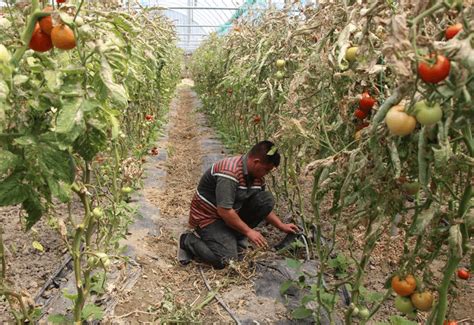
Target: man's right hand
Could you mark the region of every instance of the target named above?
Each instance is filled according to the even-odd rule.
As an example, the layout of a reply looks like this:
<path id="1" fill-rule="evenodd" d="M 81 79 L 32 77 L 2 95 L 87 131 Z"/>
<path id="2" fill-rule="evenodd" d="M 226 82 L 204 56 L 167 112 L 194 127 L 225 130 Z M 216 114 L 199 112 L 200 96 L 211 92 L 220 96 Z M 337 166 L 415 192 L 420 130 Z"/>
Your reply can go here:
<path id="1" fill-rule="evenodd" d="M 264 248 L 268 247 L 267 241 L 266 240 L 261 233 L 255 230 L 251 229 L 250 229 L 246 235 L 250 241 L 260 248 Z"/>

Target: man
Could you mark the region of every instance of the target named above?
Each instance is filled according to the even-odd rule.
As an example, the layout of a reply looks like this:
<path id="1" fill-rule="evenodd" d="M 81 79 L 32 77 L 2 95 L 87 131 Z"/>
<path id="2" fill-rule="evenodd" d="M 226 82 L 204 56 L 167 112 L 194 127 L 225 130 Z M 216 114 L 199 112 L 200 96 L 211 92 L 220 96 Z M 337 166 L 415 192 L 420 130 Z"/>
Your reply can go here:
<path id="1" fill-rule="evenodd" d="M 264 176 L 278 166 L 280 162 L 280 156 L 272 142 L 268 141 L 260 141 L 247 154 L 223 159 L 213 164 L 202 176 L 191 204 L 189 223 L 195 232 L 181 234 L 179 241 L 178 258 L 183 265 L 189 263 L 192 257 L 196 257 L 218 269 L 224 268 L 229 261 L 237 258 L 239 245 L 246 237 L 258 247 L 266 248 L 267 242 L 260 232 L 254 229 L 261 221 L 265 220 L 280 230 L 286 233 L 295 233 L 299 231 L 297 226 L 291 223 L 283 223 L 273 211 L 274 201 L 272 194 L 265 190 Z"/>

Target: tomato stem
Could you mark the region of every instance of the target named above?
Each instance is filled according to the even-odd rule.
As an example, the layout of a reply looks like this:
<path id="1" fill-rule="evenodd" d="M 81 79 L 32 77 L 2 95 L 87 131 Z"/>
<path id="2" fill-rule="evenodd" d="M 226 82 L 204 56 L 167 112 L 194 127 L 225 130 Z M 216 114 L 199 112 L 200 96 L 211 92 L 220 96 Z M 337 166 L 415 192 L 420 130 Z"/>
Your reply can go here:
<path id="1" fill-rule="evenodd" d="M 455 272 L 458 265 L 462 258 L 456 256 L 453 254 L 449 257 L 440 288 L 439 293 L 439 301 L 436 309 L 435 307 L 433 313 L 436 313 L 435 325 L 442 325 L 446 318 L 446 315 L 448 303 L 448 291 L 450 282 L 452 277 Z"/>

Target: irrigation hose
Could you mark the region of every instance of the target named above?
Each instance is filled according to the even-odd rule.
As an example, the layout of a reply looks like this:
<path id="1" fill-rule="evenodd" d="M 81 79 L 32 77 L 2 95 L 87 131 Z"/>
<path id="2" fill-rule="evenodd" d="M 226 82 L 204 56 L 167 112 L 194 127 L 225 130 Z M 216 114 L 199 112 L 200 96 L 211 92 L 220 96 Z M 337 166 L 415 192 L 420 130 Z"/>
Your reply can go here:
<path id="1" fill-rule="evenodd" d="M 227 306 L 218 293 L 216 293 L 214 297 L 217 301 L 227 312 L 235 322 L 236 324 L 241 325 L 242 323 L 240 321 L 231 309 Z M 211 293 L 212 289 L 202 269 L 201 265 L 199 265 L 199 270 L 202 277 L 207 288 Z"/>

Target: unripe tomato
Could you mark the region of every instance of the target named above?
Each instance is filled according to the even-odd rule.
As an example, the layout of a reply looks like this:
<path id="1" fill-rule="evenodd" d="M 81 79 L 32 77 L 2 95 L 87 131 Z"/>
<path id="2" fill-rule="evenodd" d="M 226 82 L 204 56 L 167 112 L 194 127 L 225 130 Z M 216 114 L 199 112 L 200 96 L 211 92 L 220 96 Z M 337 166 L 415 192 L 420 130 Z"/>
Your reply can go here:
<path id="1" fill-rule="evenodd" d="M 99 253 L 96 253 L 97 257 L 99 258 L 102 263 L 104 267 L 108 267 L 110 264 L 111 263 L 109 258 L 107 254 L 101 252 L 97 252 Z"/>
<path id="2" fill-rule="evenodd" d="M 415 308 L 411 300 L 407 297 L 397 296 L 395 299 L 394 304 L 396 309 L 402 313 L 407 314 L 413 312 Z"/>
<path id="3" fill-rule="evenodd" d="M 416 292 L 412 294 L 410 298 L 412 303 L 414 307 L 421 311 L 428 311 L 432 308 L 433 302 L 433 296 L 430 291 L 426 291 L 422 292 Z"/>
<path id="4" fill-rule="evenodd" d="M 276 79 L 280 80 L 284 78 L 285 76 L 284 72 L 280 71 L 277 71 L 275 74 Z"/>
<path id="5" fill-rule="evenodd" d="M 0 62 L 7 63 L 11 60 L 11 55 L 7 48 L 2 44 L 0 44 Z"/>
<path id="6" fill-rule="evenodd" d="M 457 274 L 459 278 L 464 280 L 468 280 L 470 276 L 470 274 L 468 270 L 464 268 L 460 268 L 460 270 L 459 268 Z"/>
<path id="7" fill-rule="evenodd" d="M 388 128 L 392 134 L 400 136 L 404 136 L 412 133 L 416 126 L 416 119 L 412 116 L 411 116 L 404 112 L 404 106 L 400 105 L 395 105 L 397 106 L 392 107 L 386 115 L 385 120 L 386 124 Z"/>
<path id="8" fill-rule="evenodd" d="M 414 106 L 414 113 L 418 122 L 422 125 L 433 125 L 440 121 L 442 117 L 443 113 L 441 108 L 439 104 L 435 103 L 431 106 L 424 100 L 417 102 Z"/>
<path id="9" fill-rule="evenodd" d="M 354 112 L 354 116 L 359 119 L 362 120 L 366 118 L 368 114 L 368 113 L 360 109 L 356 109 Z"/>
<path id="10" fill-rule="evenodd" d="M 364 92 L 359 102 L 359 109 L 364 111 L 365 112 L 369 112 L 375 104 L 375 99 L 371 97 L 369 93 L 368 92 Z"/>
<path id="11" fill-rule="evenodd" d="M 95 217 L 99 218 L 103 217 L 104 213 L 102 209 L 99 207 L 95 207 L 97 208 L 94 208 L 92 212 Z"/>
<path id="12" fill-rule="evenodd" d="M 457 23 L 448 27 L 445 32 L 445 38 L 448 40 L 454 37 L 463 29 L 463 25 L 461 23 Z"/>
<path id="13" fill-rule="evenodd" d="M 56 48 L 64 50 L 68 50 L 72 49 L 76 47 L 76 43 L 74 33 L 67 25 L 63 24 L 54 27 L 53 28 L 51 32 L 51 39 L 53 44 Z"/>
<path id="14" fill-rule="evenodd" d="M 359 317 L 364 320 L 367 320 L 370 314 L 369 310 L 368 309 L 364 307 L 365 308 L 361 308 L 359 313 Z"/>
<path id="15" fill-rule="evenodd" d="M 353 316 L 358 316 L 360 312 L 359 308 L 358 307 L 354 307 L 352 313 Z"/>
<path id="16" fill-rule="evenodd" d="M 276 62 L 276 67 L 279 69 L 281 69 L 285 67 L 286 63 L 286 61 L 282 59 L 278 59 Z"/>
<path id="17" fill-rule="evenodd" d="M 121 191 L 123 192 L 121 193 L 128 194 L 132 192 L 132 188 L 130 187 L 122 187 Z"/>
<path id="18" fill-rule="evenodd" d="M 356 61 L 357 57 L 358 47 L 350 47 L 346 50 L 345 57 L 345 58 L 347 61 L 352 63 L 352 62 Z"/>
<path id="19" fill-rule="evenodd" d="M 397 275 L 392 278 L 391 284 L 392 288 L 398 295 L 403 296 L 409 296 L 415 291 L 416 287 L 416 280 L 413 275 L 408 275 L 403 279 L 402 279 Z"/>
<path id="20" fill-rule="evenodd" d="M 419 182 L 405 182 L 407 183 L 403 183 L 402 188 L 405 193 L 410 195 L 414 195 L 417 194 L 420 188 L 420 186 Z"/>
<path id="21" fill-rule="evenodd" d="M 420 62 L 418 68 L 418 73 L 421 79 L 427 83 L 437 83 L 447 78 L 450 71 L 450 61 L 445 56 L 441 55 L 436 55 L 436 61 L 434 64 L 424 61 Z"/>

